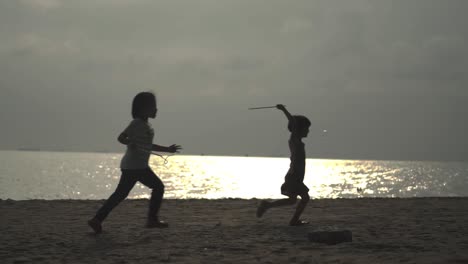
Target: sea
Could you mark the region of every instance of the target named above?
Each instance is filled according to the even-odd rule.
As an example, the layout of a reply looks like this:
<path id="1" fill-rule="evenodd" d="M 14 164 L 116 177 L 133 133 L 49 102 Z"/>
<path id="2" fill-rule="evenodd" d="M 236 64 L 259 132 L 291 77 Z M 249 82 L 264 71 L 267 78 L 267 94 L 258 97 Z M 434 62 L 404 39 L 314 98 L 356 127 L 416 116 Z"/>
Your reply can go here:
<path id="1" fill-rule="evenodd" d="M 468 162 L 404 161 L 362 160 L 307 159 L 304 183 L 309 187 L 311 198 L 412 197 L 459 197 L 468 196 Z M 48 200 L 61 199 L 106 199 L 113 193 L 120 179 L 119 163 L 123 153 L 46 152 L 42 151 L 0 151 L 0 199 L 26 200 L 33 199 L 44 199 Z M 280 188 L 289 167 L 289 158 L 266 157 L 202 156 L 191 156 L 177 155 L 168 157 L 151 156 L 150 166 L 165 184 L 165 199 L 202 199 L 240 198 L 244 199 L 259 198 L 282 198 Z M 133 199 L 149 198 L 151 191 L 145 186 L 138 183 L 127 197 Z"/>

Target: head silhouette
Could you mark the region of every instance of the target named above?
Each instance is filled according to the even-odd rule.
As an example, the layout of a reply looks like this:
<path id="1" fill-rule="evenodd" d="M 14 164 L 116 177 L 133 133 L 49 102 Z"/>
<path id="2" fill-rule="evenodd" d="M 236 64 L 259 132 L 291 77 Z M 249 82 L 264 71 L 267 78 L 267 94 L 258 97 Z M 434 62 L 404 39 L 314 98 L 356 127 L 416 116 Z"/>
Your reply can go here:
<path id="1" fill-rule="evenodd" d="M 134 97 L 132 105 L 132 117 L 134 118 L 138 118 L 145 119 L 151 117 L 151 118 L 155 118 L 157 110 L 156 103 L 156 97 L 153 93 L 149 92 L 140 92 Z"/>
<path id="2" fill-rule="evenodd" d="M 310 120 L 306 117 L 301 115 L 293 115 L 292 117 L 294 118 L 296 126 L 296 131 L 298 131 L 300 135 L 304 137 L 307 136 L 308 130 L 311 125 L 311 124 Z M 292 131 L 292 126 L 291 122 L 288 122 L 288 129 L 291 133 Z"/>

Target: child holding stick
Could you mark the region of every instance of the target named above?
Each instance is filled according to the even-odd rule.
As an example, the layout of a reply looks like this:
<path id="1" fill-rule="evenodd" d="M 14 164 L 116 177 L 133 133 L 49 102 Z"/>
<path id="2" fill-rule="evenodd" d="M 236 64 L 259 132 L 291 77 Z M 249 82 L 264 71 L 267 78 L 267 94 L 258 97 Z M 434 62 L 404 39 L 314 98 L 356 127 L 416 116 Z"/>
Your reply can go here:
<path id="1" fill-rule="evenodd" d="M 285 107 L 284 105 L 279 104 L 275 107 L 282 111 L 286 116 L 288 120 L 288 129 L 291 133 L 289 141 L 289 146 L 291 154 L 290 160 L 291 158 L 290 168 L 285 177 L 285 181 L 281 187 L 281 193 L 290 198 L 270 202 L 266 201 L 262 201 L 257 210 L 257 217 L 262 217 L 265 212 L 270 208 L 296 204 L 298 195 L 301 199 L 292 218 L 288 224 L 292 226 L 298 226 L 308 224 L 308 222 L 299 219 L 308 202 L 310 199 L 308 192 L 309 190 L 307 186 L 303 183 L 305 171 L 305 162 L 306 158 L 305 151 L 305 146 L 301 139 L 307 137 L 311 123 L 307 117 L 299 115 L 292 116 Z"/>

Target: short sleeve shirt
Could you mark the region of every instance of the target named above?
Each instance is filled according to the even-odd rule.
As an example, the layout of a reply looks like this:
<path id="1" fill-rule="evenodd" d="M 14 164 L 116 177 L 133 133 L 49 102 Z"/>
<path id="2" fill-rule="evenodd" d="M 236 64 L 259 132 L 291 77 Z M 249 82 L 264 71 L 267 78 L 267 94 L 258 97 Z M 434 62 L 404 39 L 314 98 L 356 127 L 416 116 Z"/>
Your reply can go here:
<path id="1" fill-rule="evenodd" d="M 154 131 L 149 122 L 139 119 L 133 119 L 127 127 L 123 132 L 123 133 L 127 134 L 131 143 L 127 145 L 127 149 L 121 161 L 120 167 L 123 169 L 143 169 L 149 167 L 148 163 L 151 152 L 154 135 Z"/>

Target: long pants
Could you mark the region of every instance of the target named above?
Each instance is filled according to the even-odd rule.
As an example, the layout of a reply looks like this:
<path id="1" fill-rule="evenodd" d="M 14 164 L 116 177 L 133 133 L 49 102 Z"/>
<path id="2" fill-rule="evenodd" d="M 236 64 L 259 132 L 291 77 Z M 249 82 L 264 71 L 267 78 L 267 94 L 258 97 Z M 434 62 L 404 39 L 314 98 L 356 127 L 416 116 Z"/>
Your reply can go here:
<path id="1" fill-rule="evenodd" d="M 140 182 L 152 190 L 149 207 L 148 218 L 153 219 L 157 219 L 164 192 L 164 184 L 150 168 L 145 169 L 130 170 L 128 169 L 122 169 L 122 174 L 118 186 L 114 192 L 97 212 L 95 218 L 102 222 L 112 210 L 114 208 L 127 197 L 129 193 L 138 180 Z"/>

